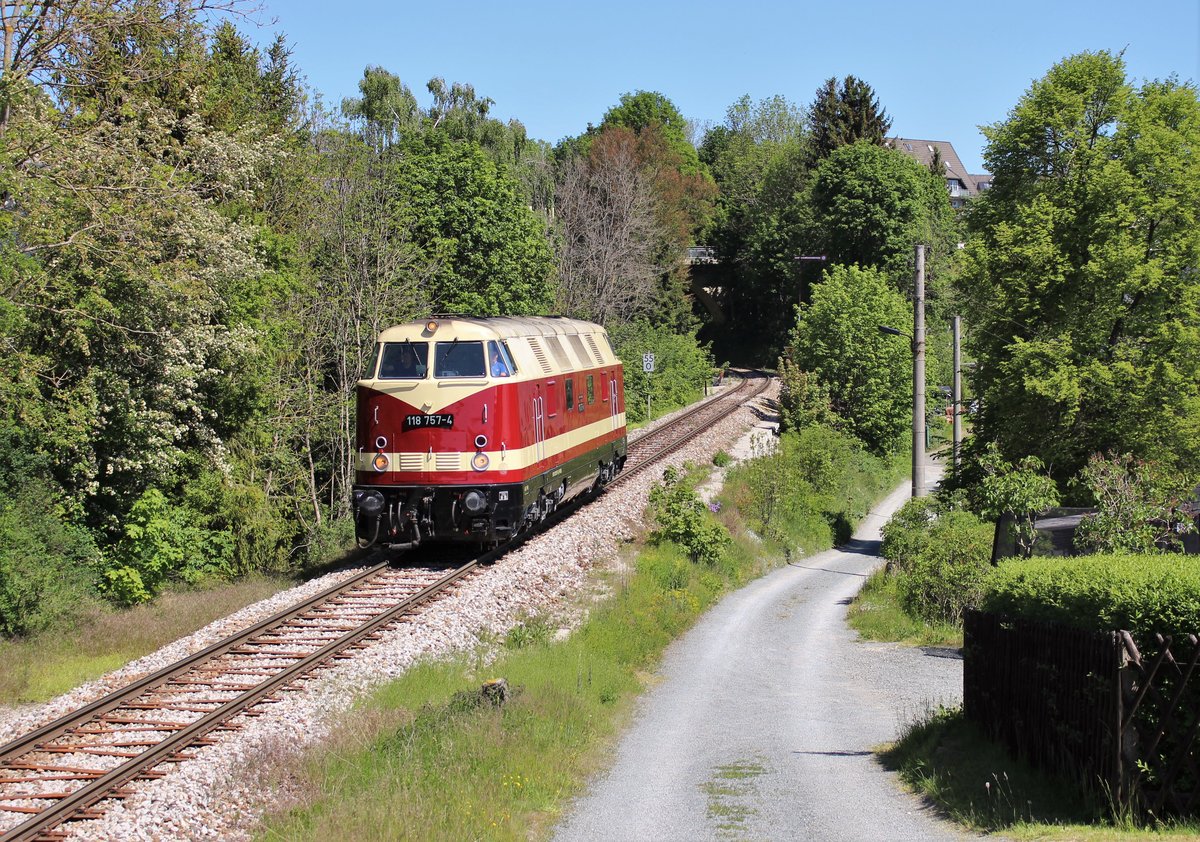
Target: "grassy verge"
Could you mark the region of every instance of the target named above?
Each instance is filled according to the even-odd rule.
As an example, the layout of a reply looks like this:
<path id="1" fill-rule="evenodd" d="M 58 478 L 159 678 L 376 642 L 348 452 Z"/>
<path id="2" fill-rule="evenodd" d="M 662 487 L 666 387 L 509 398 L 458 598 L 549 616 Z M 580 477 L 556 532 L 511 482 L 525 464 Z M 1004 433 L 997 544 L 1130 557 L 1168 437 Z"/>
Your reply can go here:
<path id="1" fill-rule="evenodd" d="M 372 838 L 517 839 L 543 836 L 563 805 L 606 758 L 607 749 L 664 647 L 719 597 L 731 581 L 726 572 L 696 567 L 674 544 L 645 549 L 636 560 L 633 574 L 614 584 L 617 592 L 567 641 L 553 642 L 549 622 L 534 618 L 509 634 L 495 660 L 483 668 L 474 660 L 428 664 L 415 669 L 371 699 L 348 723 L 336 739 L 311 756 L 301 773 L 304 804 L 269 821 L 266 839 Z M 513 690 L 510 700 L 500 707 L 484 701 L 474 689 L 491 676 L 503 676 Z M 737 569 L 755 564 L 745 547 L 738 554 Z"/>
<path id="2" fill-rule="evenodd" d="M 1128 821 L 1111 819 L 1106 804 L 1083 799 L 1072 788 L 1012 758 L 964 719 L 961 709 L 944 709 L 931 713 L 908 728 L 898 742 L 879 752 L 886 767 L 896 770 L 909 786 L 935 803 L 952 819 L 974 831 L 1003 833 L 1006 838 L 1092 842 L 1119 840 L 1195 839 L 1200 833 L 1200 824 L 1171 824 L 1149 829 L 1138 828 Z"/>
<path id="3" fill-rule="evenodd" d="M 296 584 L 294 579 L 257 577 L 209 588 L 164 593 L 151 603 L 122 611 L 97 601 L 75 616 L 74 623 L 23 639 L 0 641 L 0 705 L 44 701 L 165 645 L 243 607 Z"/>
<path id="4" fill-rule="evenodd" d="M 410 671 L 346 718 L 339 736 L 310 755 L 284 790 L 296 794 L 295 803 L 268 818 L 262 836 L 269 839 L 375 838 L 534 839 L 547 836 L 565 804 L 603 764 L 639 693 L 655 681 L 652 672 L 666 646 L 726 592 L 782 563 L 800 534 L 815 552 L 831 544 L 837 517 L 811 507 L 812 489 L 800 481 L 787 484 L 801 499 L 774 501 L 791 514 L 776 523 L 778 539 L 765 541 L 745 526 L 746 521 L 763 526 L 732 503 L 739 499 L 761 513 L 764 494 L 775 495 L 780 489 L 761 482 L 764 473 L 733 471 L 718 516 L 734 538 L 719 562 L 696 564 L 683 547 L 667 542 L 646 544 L 610 584 L 611 598 L 589 608 L 587 621 L 566 640 L 555 640 L 550 619 L 532 618 L 509 633 L 503 644 L 483 654 L 452 662 L 429 664 Z M 861 469 L 875 478 L 854 485 L 875 498 L 888 480 L 885 464 L 864 456 Z M 498 707 L 482 699 L 478 689 L 485 680 L 500 676 L 514 689 L 508 702 Z M 867 511 L 867 499 L 848 499 L 850 511 Z M 795 460 L 795 452 L 772 458 Z"/>
<path id="5" fill-rule="evenodd" d="M 884 570 L 880 569 L 870 576 L 852 603 L 848 615 L 848 622 L 863 638 L 879 641 L 898 642 L 911 645 L 944 646 L 962 647 L 962 629 L 949 623 L 929 623 L 906 612 L 901 604 L 895 578 L 886 575 Z"/>

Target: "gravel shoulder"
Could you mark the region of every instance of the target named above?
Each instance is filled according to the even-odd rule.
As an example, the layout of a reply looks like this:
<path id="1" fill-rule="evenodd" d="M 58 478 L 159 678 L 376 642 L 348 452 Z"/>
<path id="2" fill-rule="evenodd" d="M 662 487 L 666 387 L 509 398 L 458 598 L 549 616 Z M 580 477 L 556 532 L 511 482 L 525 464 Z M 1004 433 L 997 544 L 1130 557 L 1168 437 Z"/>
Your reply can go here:
<path id="1" fill-rule="evenodd" d="M 726 598 L 668 650 L 657 686 L 642 699 L 634 724 L 619 744 L 614 764 L 569 811 L 554 838 L 559 842 L 575 840 L 819 839 L 838 840 L 943 840 L 967 838 L 959 829 L 938 817 L 876 762 L 872 748 L 896 738 L 902 726 L 929 706 L 961 699 L 961 662 L 954 653 L 859 641 L 845 623 L 846 605 L 878 563 L 879 526 L 910 494 L 906 483 L 880 504 L 846 547 L 824 552 L 775 571 Z"/>

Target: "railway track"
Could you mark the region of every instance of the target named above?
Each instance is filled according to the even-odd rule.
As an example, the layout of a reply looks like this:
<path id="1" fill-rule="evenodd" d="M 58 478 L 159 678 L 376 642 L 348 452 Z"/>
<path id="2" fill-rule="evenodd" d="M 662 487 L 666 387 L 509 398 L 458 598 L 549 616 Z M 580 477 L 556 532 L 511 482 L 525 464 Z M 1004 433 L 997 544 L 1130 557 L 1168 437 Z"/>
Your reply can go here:
<path id="1" fill-rule="evenodd" d="M 662 458 L 687 444 L 694 433 L 713 425 L 746 401 L 755 398 L 767 388 L 770 379 L 756 371 L 741 376 L 738 385 L 733 389 L 711 400 L 696 405 L 667 424 L 645 435 L 630 444 L 628 465 L 613 483 L 618 483 L 645 470 Z"/>
<path id="2" fill-rule="evenodd" d="M 291 685 L 336 660 L 372 643 L 384 630 L 511 549 L 512 544 L 463 563 L 394 567 L 383 561 L 310 598 L 0 747 L 0 841 L 64 838 L 63 822 L 99 817 L 105 800 L 129 796 L 131 783 L 163 777 L 162 765 L 190 760 L 193 749 L 214 743 L 220 732 L 241 729 L 239 718 L 259 715 Z M 743 378 L 736 388 L 681 415 L 631 444 L 629 463 L 616 482 L 624 481 L 690 441 L 694 432 L 711 425 L 766 388 L 767 378 Z"/>

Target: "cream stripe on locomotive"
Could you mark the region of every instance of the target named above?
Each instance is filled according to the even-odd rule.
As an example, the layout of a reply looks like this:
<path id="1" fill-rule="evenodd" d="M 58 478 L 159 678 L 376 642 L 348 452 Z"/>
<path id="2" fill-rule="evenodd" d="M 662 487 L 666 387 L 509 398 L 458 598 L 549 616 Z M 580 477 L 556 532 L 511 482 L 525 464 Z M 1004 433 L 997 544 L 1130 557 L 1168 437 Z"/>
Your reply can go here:
<path id="1" fill-rule="evenodd" d="M 471 469 L 470 462 L 476 451 L 454 452 L 385 452 L 389 462 L 388 472 L 431 472 L 464 471 L 476 475 L 496 471 L 520 470 L 538 463 L 536 443 L 521 448 L 483 451 L 489 458 L 489 467 L 482 472 Z M 544 458 L 548 459 L 563 453 L 574 447 L 594 441 L 614 429 L 611 416 L 547 439 L 543 444 Z M 376 451 L 361 451 L 358 455 L 357 471 L 373 472 L 372 461 L 377 455 Z M 617 414 L 617 427 L 625 427 L 625 412 Z"/>

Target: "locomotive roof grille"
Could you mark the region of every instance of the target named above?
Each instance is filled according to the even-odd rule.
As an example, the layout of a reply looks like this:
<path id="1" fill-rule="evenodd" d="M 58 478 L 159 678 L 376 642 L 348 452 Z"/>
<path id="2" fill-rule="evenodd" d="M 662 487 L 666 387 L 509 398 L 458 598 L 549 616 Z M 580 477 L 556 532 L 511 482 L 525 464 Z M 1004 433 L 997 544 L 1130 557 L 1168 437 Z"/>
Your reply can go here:
<path id="1" fill-rule="evenodd" d="M 438 316 L 436 338 L 443 341 L 506 341 L 517 357 L 523 357 L 531 372 L 540 369 L 543 374 L 550 374 L 556 370 L 571 371 L 598 365 L 619 364 L 603 327 L 594 323 L 561 316 Z M 379 334 L 380 343 L 410 343 L 414 341 L 428 341 L 433 334 L 426 327 L 428 323 L 415 321 L 388 327 Z"/>
<path id="2" fill-rule="evenodd" d="M 560 368 L 565 371 L 573 371 L 575 367 L 570 360 L 557 336 L 546 336 L 546 342 Z"/>
<path id="3" fill-rule="evenodd" d="M 591 349 L 597 363 L 603 366 L 604 362 L 604 358 L 592 334 L 590 333 L 584 335 L 586 340 Z"/>

